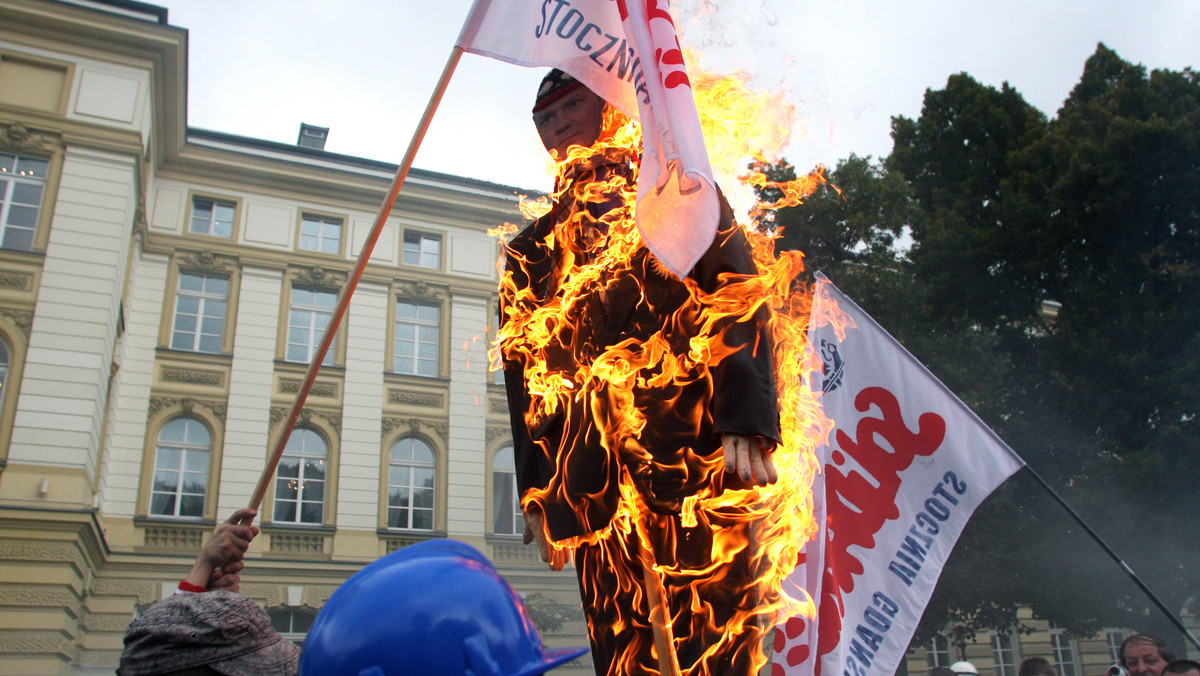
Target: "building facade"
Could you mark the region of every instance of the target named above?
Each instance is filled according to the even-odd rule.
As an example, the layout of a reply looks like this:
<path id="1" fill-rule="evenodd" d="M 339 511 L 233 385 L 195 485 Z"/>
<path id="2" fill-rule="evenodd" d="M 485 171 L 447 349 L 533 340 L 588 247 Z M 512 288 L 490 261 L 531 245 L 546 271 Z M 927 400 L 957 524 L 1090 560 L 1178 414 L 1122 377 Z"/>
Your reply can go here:
<path id="1" fill-rule="evenodd" d="M 0 12 L 0 674 L 113 673 L 126 626 L 137 611 L 172 591 L 217 523 L 249 500 L 397 167 L 324 152 L 320 128 L 305 127 L 296 146 L 188 129 L 186 122 L 187 31 L 169 24 L 165 9 L 128 1 L 2 0 Z M 504 390 L 486 355 L 496 310 L 498 244 L 487 229 L 521 219 L 514 188 L 413 169 L 387 221 L 264 499 L 241 590 L 267 608 L 280 630 L 300 641 L 316 612 L 337 586 L 367 563 L 399 547 L 427 538 L 458 538 L 484 551 L 539 615 L 563 616 L 546 635 L 552 646 L 585 643 L 573 574 L 550 572 L 520 540 L 523 524 L 518 508 Z M 565 673 L 591 671 L 586 659 Z"/>

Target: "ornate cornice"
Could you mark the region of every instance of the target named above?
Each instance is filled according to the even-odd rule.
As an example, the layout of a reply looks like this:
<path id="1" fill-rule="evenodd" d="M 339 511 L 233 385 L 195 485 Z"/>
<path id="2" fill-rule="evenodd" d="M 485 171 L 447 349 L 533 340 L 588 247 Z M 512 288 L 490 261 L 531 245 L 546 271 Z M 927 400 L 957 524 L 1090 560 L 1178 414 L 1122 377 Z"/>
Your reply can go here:
<path id="1" fill-rule="evenodd" d="M 448 439 L 449 425 L 443 421 L 430 421 L 416 418 L 384 417 L 382 423 L 381 438 L 386 438 L 397 430 L 404 434 L 428 434 L 432 433 L 444 442 Z"/>
<path id="2" fill-rule="evenodd" d="M 495 426 L 487 426 L 485 433 L 486 443 L 489 445 L 493 443 L 496 439 L 509 435 L 510 431 L 507 427 Z"/>
<path id="3" fill-rule="evenodd" d="M 402 297 L 428 301 L 441 301 L 446 299 L 449 295 L 449 291 L 448 287 L 430 285 L 423 280 L 403 280 L 397 282 L 395 287 L 398 295 Z"/>
<path id="4" fill-rule="evenodd" d="M 56 137 L 32 132 L 22 123 L 17 121 L 0 130 L 0 145 L 19 151 L 38 150 L 47 150 L 61 147 L 61 141 Z"/>
<path id="5" fill-rule="evenodd" d="M 160 372 L 163 381 L 187 384 L 219 386 L 223 383 L 223 373 L 219 371 L 212 371 L 183 368 L 171 368 L 163 367 Z"/>
<path id="6" fill-rule="evenodd" d="M 297 426 L 310 426 L 315 418 L 323 420 L 332 428 L 340 438 L 341 432 L 342 414 L 338 412 L 328 412 L 317 409 L 304 408 L 300 412 L 297 421 Z M 270 427 L 274 429 L 285 420 L 291 408 L 277 407 L 272 407 L 270 413 Z"/>
<path id="7" fill-rule="evenodd" d="M 20 291 L 31 291 L 34 277 L 31 273 L 27 273 L 8 271 L 2 271 L 0 274 L 0 289 Z"/>
<path id="8" fill-rule="evenodd" d="M 223 402 L 205 400 L 188 397 L 175 397 L 151 396 L 149 405 L 148 418 L 166 409 L 177 407 L 186 414 L 191 414 L 197 405 L 208 409 L 212 415 L 224 423 L 227 409 L 227 405 Z"/>
<path id="9" fill-rule="evenodd" d="M 181 267 L 203 273 L 216 274 L 229 274 L 236 261 L 223 256 L 219 256 L 207 250 L 195 252 L 187 252 L 181 251 L 180 262 Z"/>
<path id="10" fill-rule="evenodd" d="M 337 385 L 333 383 L 325 383 L 315 382 L 310 389 L 310 394 L 314 396 L 333 398 L 337 397 Z M 302 381 L 290 379 L 279 379 L 279 393 L 294 394 L 299 391 Z"/>
<path id="11" fill-rule="evenodd" d="M 407 390 L 389 389 L 388 394 L 388 399 L 389 403 L 417 406 L 439 408 L 443 407 L 443 397 L 440 393 L 417 392 Z"/>
<path id="12" fill-rule="evenodd" d="M 344 271 L 327 269 L 321 266 L 313 266 L 296 268 L 295 281 L 316 287 L 327 288 L 340 288 L 344 286 L 348 278 L 348 274 Z"/>

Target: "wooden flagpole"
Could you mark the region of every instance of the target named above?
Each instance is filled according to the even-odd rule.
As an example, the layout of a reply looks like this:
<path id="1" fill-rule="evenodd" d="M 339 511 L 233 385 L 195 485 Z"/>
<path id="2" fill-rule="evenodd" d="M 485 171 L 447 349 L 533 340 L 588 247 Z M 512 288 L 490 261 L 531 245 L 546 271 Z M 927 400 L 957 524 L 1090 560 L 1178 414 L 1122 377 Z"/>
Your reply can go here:
<path id="1" fill-rule="evenodd" d="M 396 172 L 366 240 L 361 248 L 354 270 L 339 295 L 339 299 L 298 391 L 283 428 L 271 453 L 248 505 L 250 509 L 258 510 L 270 485 L 287 442 L 307 399 L 321 365 L 344 316 L 350 300 L 363 274 L 372 252 L 412 165 L 414 158 L 464 50 L 457 45 L 451 49 L 451 53 L 412 138 L 403 159 Z"/>

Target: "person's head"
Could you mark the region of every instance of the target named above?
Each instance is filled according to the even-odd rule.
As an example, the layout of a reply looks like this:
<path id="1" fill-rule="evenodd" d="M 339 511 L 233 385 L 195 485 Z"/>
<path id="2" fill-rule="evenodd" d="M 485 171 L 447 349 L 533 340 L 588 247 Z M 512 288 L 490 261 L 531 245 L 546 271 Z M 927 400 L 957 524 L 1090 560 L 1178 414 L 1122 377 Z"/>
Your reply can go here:
<path id="1" fill-rule="evenodd" d="M 1056 670 L 1052 666 L 1049 661 L 1041 657 L 1029 657 L 1022 661 L 1019 668 L 1018 676 L 1057 676 Z"/>
<path id="2" fill-rule="evenodd" d="M 1163 670 L 1163 674 L 1167 674 L 1181 676 L 1200 676 L 1200 662 L 1187 659 L 1175 660 L 1167 664 Z"/>
<path id="3" fill-rule="evenodd" d="M 950 670 L 960 676 L 965 675 L 978 676 L 978 670 L 970 661 L 959 661 L 950 665 Z"/>
<path id="4" fill-rule="evenodd" d="M 265 674 L 296 673 L 300 649 L 274 631 L 268 616 L 253 600 L 232 592 L 213 591 L 203 593 L 174 595 L 150 607 L 130 624 L 124 638 L 124 648 L 117 673 L 121 676 L 155 676 L 182 674 L 219 674 L 229 676 L 261 676 Z"/>
<path id="5" fill-rule="evenodd" d="M 955 676 L 954 672 L 947 667 L 943 666 L 936 666 L 931 669 L 928 676 Z"/>
<path id="6" fill-rule="evenodd" d="M 604 100 L 570 75 L 555 69 L 544 78 L 539 88 L 533 111 L 533 121 L 544 146 L 556 160 L 564 160 L 571 145 L 590 147 L 600 138 L 604 123 Z"/>
<path id="7" fill-rule="evenodd" d="M 588 651 L 584 648 L 545 650 L 521 600 L 483 555 L 469 545 L 451 540 L 429 540 L 405 547 L 367 566 L 338 588 L 321 610 L 308 633 L 300 665 L 301 676 L 500 676 L 533 676 L 541 674 Z"/>
<path id="8" fill-rule="evenodd" d="M 1132 676 L 1160 676 L 1168 662 L 1174 659 L 1173 654 L 1169 651 L 1165 640 L 1155 634 L 1134 634 L 1124 640 L 1119 648 L 1118 657 L 1121 665 L 1125 667 Z"/>

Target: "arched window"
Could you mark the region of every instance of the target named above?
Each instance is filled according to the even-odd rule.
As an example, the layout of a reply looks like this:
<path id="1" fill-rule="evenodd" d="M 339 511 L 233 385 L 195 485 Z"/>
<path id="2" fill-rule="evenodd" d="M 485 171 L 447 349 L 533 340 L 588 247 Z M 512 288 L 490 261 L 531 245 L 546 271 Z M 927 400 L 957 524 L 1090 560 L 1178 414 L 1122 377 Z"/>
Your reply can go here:
<path id="1" fill-rule="evenodd" d="M 307 428 L 296 428 L 292 432 L 286 444 L 277 469 L 273 522 L 281 523 L 323 524 L 327 457 L 327 444 L 317 432 Z"/>
<path id="2" fill-rule="evenodd" d="M 494 534 L 509 535 L 522 534 L 524 530 L 524 517 L 520 506 L 512 445 L 507 443 L 496 454 L 493 460 L 492 485 L 493 495 L 493 530 Z"/>
<path id="3" fill-rule="evenodd" d="M 387 520 L 388 528 L 423 530 L 434 530 L 434 489 L 436 473 L 436 463 L 434 454 L 430 446 L 419 438 L 410 436 L 399 439 L 392 447 L 389 457 L 388 503 Z"/>
<path id="4" fill-rule="evenodd" d="M 211 436 L 206 426 L 196 418 L 178 417 L 165 424 L 158 435 L 150 507 L 150 515 L 199 518 L 203 516 L 210 464 L 211 448 Z"/>

